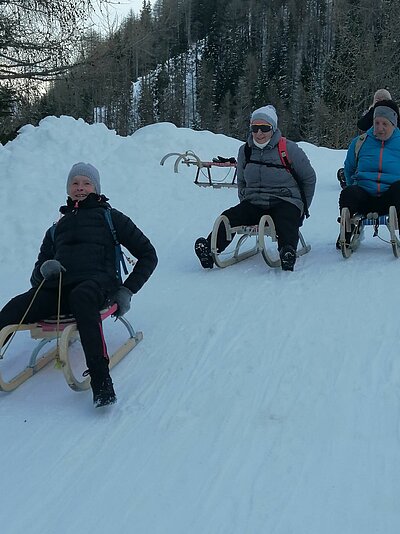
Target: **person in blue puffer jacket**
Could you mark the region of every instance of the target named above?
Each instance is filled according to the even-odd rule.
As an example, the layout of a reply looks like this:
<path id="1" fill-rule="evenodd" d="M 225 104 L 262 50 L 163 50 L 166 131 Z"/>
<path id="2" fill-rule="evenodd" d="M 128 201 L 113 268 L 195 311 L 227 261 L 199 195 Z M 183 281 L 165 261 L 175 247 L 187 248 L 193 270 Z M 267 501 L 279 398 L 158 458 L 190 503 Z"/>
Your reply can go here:
<path id="1" fill-rule="evenodd" d="M 366 133 L 366 137 L 357 155 L 355 149 L 358 137 L 352 141 L 347 152 L 344 167 L 347 187 L 342 190 L 339 200 L 339 206 L 340 210 L 345 207 L 349 208 L 351 216 L 357 213 L 364 214 L 371 212 L 376 212 L 380 215 L 387 214 L 390 206 L 394 205 L 400 216 L 400 131 L 397 126 L 398 122 L 398 105 L 392 101 L 383 101 L 374 109 L 373 126 Z"/>

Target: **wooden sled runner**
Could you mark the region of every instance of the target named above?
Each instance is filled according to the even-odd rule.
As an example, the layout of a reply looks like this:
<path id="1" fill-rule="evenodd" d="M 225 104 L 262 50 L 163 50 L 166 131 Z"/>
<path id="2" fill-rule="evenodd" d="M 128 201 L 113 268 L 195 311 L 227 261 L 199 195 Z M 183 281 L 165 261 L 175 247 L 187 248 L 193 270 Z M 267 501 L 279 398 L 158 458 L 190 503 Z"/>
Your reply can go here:
<path id="1" fill-rule="evenodd" d="M 237 175 L 236 162 L 231 162 L 227 161 L 223 162 L 219 161 L 202 161 L 193 151 L 189 150 L 187 152 L 181 153 L 172 152 L 167 154 L 161 159 L 160 164 L 162 167 L 167 159 L 172 156 L 177 156 L 174 166 L 174 172 L 178 173 L 180 163 L 184 164 L 197 167 L 194 183 L 199 186 L 206 187 L 221 188 L 225 187 L 232 188 L 237 188 L 236 177 Z M 225 168 L 227 171 L 224 177 L 220 179 L 215 178 L 212 174 L 212 168 Z M 233 174 L 230 172 L 233 170 Z"/>
<path id="2" fill-rule="evenodd" d="M 252 226 L 245 226 L 231 227 L 228 219 L 225 215 L 221 215 L 216 220 L 213 227 L 211 238 L 211 253 L 215 263 L 218 267 L 223 268 L 248 258 L 260 252 L 268 266 L 275 268 L 282 266 L 279 256 L 272 254 L 267 246 L 266 238 L 270 238 L 273 243 L 277 241 L 275 226 L 271 216 L 267 215 L 262 216 L 258 225 Z M 232 240 L 236 233 L 240 236 L 233 252 L 227 259 L 223 259 L 224 253 L 218 253 L 217 248 L 217 236 L 218 230 L 221 224 L 225 225 L 226 236 L 228 240 Z M 311 250 L 311 246 L 306 243 L 300 231 L 299 232 L 299 246 L 297 250 L 297 257 L 301 256 L 307 253 Z M 246 250 L 241 250 L 244 243 L 250 237 L 254 237 L 255 241 L 254 246 Z"/>
<path id="3" fill-rule="evenodd" d="M 386 226 L 389 232 L 391 245 L 393 254 L 396 258 L 400 258 L 400 242 L 398 237 L 399 231 L 397 212 L 395 206 L 390 206 L 388 214 L 379 216 L 376 212 L 365 215 L 356 214 L 351 218 L 348 208 L 342 208 L 339 220 L 340 226 L 340 236 L 339 240 L 342 256 L 346 259 L 350 257 L 353 252 L 357 249 L 363 237 L 365 226 L 374 226 L 374 236 L 378 236 L 378 230 L 379 226 Z M 346 233 L 349 238 L 346 240 Z"/>
<path id="4" fill-rule="evenodd" d="M 30 331 L 31 338 L 39 340 L 30 357 L 29 363 L 25 369 L 9 380 L 4 380 L 0 372 L 0 391 L 12 391 L 35 374 L 52 360 L 58 360 L 68 385 L 75 391 L 81 391 L 90 388 L 90 377 L 76 377 L 69 356 L 70 346 L 79 339 L 79 334 L 74 317 L 68 317 L 60 320 L 57 327 L 57 319 L 51 319 L 27 325 L 10 325 L 3 328 L 0 332 L 0 347 L 3 347 L 10 335 L 17 331 Z M 143 332 L 136 332 L 126 318 L 120 316 L 118 320 L 126 327 L 129 337 L 110 357 L 109 368 L 113 367 L 143 339 Z M 103 320 L 112 315 L 117 309 L 117 305 L 115 304 L 100 313 Z M 52 341 L 53 347 L 45 353 L 41 354 L 43 348 Z M 53 346 L 59 336 L 58 345 Z"/>

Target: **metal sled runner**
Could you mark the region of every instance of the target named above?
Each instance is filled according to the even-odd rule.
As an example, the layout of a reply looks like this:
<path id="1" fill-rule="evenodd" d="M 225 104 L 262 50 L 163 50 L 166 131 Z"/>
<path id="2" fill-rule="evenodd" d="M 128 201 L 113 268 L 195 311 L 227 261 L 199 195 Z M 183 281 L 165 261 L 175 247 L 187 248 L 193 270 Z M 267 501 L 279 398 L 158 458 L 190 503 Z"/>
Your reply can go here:
<path id="1" fill-rule="evenodd" d="M 30 357 L 29 363 L 26 368 L 9 380 L 4 380 L 0 371 L 0 391 L 12 391 L 53 360 L 58 361 L 60 367 L 69 386 L 76 391 L 81 391 L 90 388 L 90 376 L 78 378 L 73 371 L 69 355 L 70 347 L 79 340 L 79 334 L 74 317 L 65 317 L 58 322 L 55 318 L 31 324 L 10 325 L 3 328 L 0 332 L 0 348 L 6 343 L 10 336 L 19 331 L 29 331 L 31 338 L 39 340 Z M 109 358 L 109 368 L 113 367 L 143 339 L 143 332 L 136 332 L 126 318 L 120 316 L 118 320 L 126 327 L 129 337 Z M 100 312 L 102 321 L 113 314 L 118 306 L 114 305 Z M 53 347 L 45 353 L 41 354 L 43 348 L 52 341 Z M 53 345 L 57 341 L 56 347 Z"/>
<path id="2" fill-rule="evenodd" d="M 352 218 L 348 208 L 342 208 L 339 220 L 340 226 L 340 233 L 339 242 L 342 255 L 345 259 L 349 258 L 353 252 L 357 249 L 363 236 L 365 226 L 374 226 L 374 236 L 378 236 L 378 232 L 379 226 L 386 226 L 389 232 L 391 245 L 393 254 L 396 258 L 400 258 L 400 242 L 398 237 L 399 233 L 399 229 L 397 212 L 395 206 L 390 206 L 388 215 L 378 215 L 376 212 L 365 215 L 356 214 Z"/>
<path id="3" fill-rule="evenodd" d="M 248 258 L 260 252 L 269 267 L 276 268 L 281 266 L 281 261 L 279 257 L 275 257 L 269 250 L 266 244 L 266 238 L 270 238 L 273 242 L 277 242 L 277 237 L 274 223 L 270 215 L 265 215 L 262 216 L 258 225 L 252 226 L 245 226 L 231 227 L 228 219 L 225 215 L 221 215 L 215 221 L 211 237 L 211 253 L 215 263 L 218 267 L 223 268 Z M 218 230 L 221 224 L 225 226 L 226 237 L 230 242 L 234 237 L 236 233 L 240 236 L 233 252 L 227 259 L 223 259 L 224 253 L 218 253 L 217 246 L 217 238 Z M 311 246 L 306 243 L 300 231 L 299 232 L 299 242 L 300 246 L 297 250 L 297 257 L 301 256 L 307 253 L 311 250 Z M 255 237 L 255 242 L 254 246 L 246 250 L 241 249 L 244 243 L 249 237 Z"/>
<path id="4" fill-rule="evenodd" d="M 178 174 L 179 167 L 179 163 L 197 167 L 194 183 L 199 186 L 206 187 L 221 188 L 225 187 L 232 188 L 237 188 L 236 178 L 237 176 L 236 162 L 226 161 L 202 161 L 193 151 L 189 150 L 183 153 L 172 152 L 167 154 L 161 159 L 160 164 L 162 167 L 167 159 L 172 156 L 177 156 L 174 166 L 174 172 Z M 225 168 L 227 171 L 225 175 L 222 179 L 217 179 L 212 176 L 212 168 Z M 232 177 L 229 182 L 228 177 Z M 230 173 L 233 169 L 233 175 Z"/>

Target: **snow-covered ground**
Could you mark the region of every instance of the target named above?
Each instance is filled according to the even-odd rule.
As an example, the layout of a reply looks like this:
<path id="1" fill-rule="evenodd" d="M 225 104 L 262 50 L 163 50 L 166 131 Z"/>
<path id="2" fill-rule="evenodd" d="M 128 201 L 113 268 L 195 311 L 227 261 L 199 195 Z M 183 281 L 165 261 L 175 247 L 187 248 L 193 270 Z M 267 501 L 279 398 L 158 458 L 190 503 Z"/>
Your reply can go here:
<path id="1" fill-rule="evenodd" d="M 94 410 L 90 392 L 74 393 L 67 385 L 61 372 L 51 364 L 13 392 L 0 394 L 1 530 L 6 534 L 110 534 L 397 534 L 400 530 L 400 365 L 398 335 L 397 279 L 400 266 L 389 245 L 373 237 L 370 227 L 358 251 L 347 262 L 333 247 L 338 233 L 336 169 L 343 163 L 344 152 L 301 143 L 317 172 L 318 184 L 310 216 L 301 231 L 313 250 L 298 260 L 293 273 L 270 269 L 259 255 L 226 269 L 203 270 L 193 252 L 194 239 L 209 232 L 219 212 L 237 202 L 236 189 L 199 188 L 193 184 L 194 168 L 182 165 L 174 175 L 172 157 L 162 167 L 158 164 L 165 153 L 192 150 L 204 160 L 217 156 L 236 156 L 240 142 L 224 136 L 178 128 L 166 123 L 149 126 L 124 139 L 99 124 L 90 126 L 79 120 L 49 117 L 37 127 L 26 126 L 15 140 L 0 149 L 1 188 L 0 227 L 2 239 L 0 298 L 2 306 L 13 294 L 27 290 L 30 273 L 46 228 L 57 218 L 58 207 L 65 202 L 65 180 L 72 163 L 82 160 L 99 167 L 103 190 L 112 205 L 128 214 L 154 243 L 160 262 L 151 279 L 133 299 L 129 319 L 145 338 L 112 372 L 119 401 L 113 408 Z M 0 364 L 4 377 L 16 363 L 23 366 L 34 342 L 19 335 Z M 108 333 L 111 344 L 116 338 L 116 326 L 109 320 Z"/>

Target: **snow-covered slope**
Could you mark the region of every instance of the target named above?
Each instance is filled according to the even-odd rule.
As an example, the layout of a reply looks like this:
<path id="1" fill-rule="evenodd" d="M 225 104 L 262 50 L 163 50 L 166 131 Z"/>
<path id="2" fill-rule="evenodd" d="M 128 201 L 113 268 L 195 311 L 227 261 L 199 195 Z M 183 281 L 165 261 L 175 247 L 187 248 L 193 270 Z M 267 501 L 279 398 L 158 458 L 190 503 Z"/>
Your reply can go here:
<path id="1" fill-rule="evenodd" d="M 302 230 L 313 251 L 298 260 L 294 273 L 268 269 L 260 255 L 226 269 L 202 270 L 193 252 L 194 239 L 209 232 L 216 217 L 226 207 L 237 204 L 236 190 L 199 188 L 193 185 L 194 169 L 181 165 L 178 175 L 173 173 L 173 157 L 162 167 L 158 164 L 165 153 L 192 150 L 203 159 L 236 155 L 241 142 L 221 135 L 178 128 L 166 123 L 146 127 L 124 139 L 100 125 L 91 126 L 67 117 L 49 117 L 36 128 L 25 127 L 16 140 L 0 148 L 1 181 L 0 216 L 2 238 L 0 304 L 26 288 L 43 234 L 64 202 L 66 176 L 72 164 L 83 159 L 99 167 L 103 190 L 114 206 L 130 215 L 156 246 L 160 266 L 133 301 L 129 319 L 145 338 L 112 372 L 119 401 L 117 405 L 104 411 L 93 409 L 90 392 L 75 393 L 68 388 L 61 373 L 50 365 L 10 394 L 0 393 L 0 442 L 3 489 L 0 501 L 1 530 L 7 534 L 76 534 L 86 532 L 127 534 L 397 534 L 400 530 L 398 496 L 400 492 L 400 362 L 398 346 L 397 280 L 400 264 L 387 244 L 373 237 L 370 230 L 356 254 L 346 261 L 335 251 L 338 186 L 336 175 L 345 153 L 301 143 L 319 175 L 312 211 Z M 26 360 L 33 342 L 20 336 L 0 364 L 3 373 Z M 111 343 L 117 334 L 111 320 L 107 327 Z"/>

